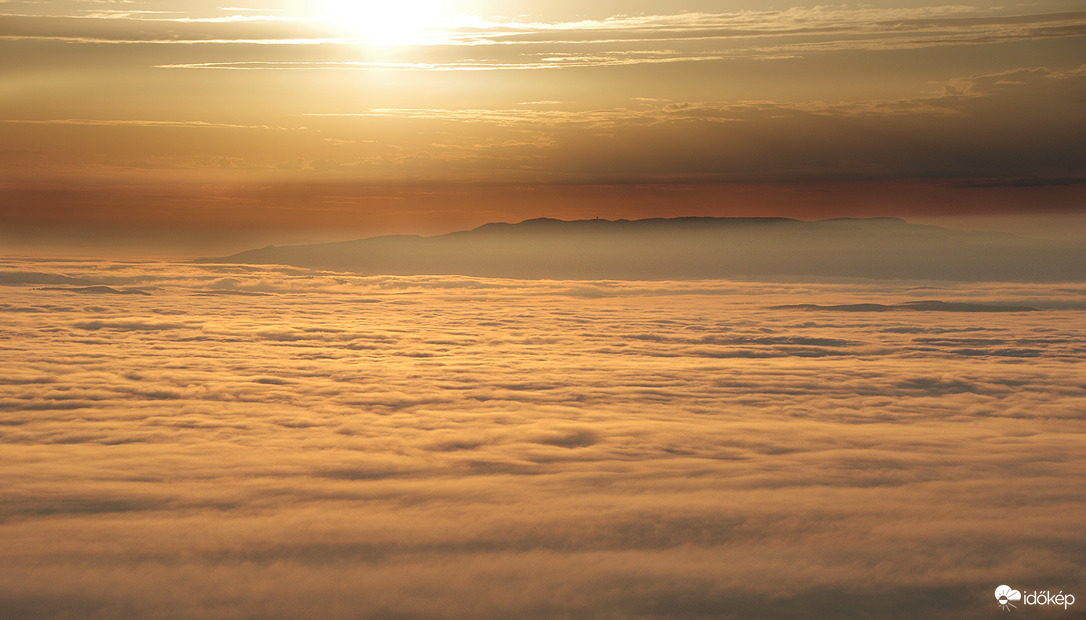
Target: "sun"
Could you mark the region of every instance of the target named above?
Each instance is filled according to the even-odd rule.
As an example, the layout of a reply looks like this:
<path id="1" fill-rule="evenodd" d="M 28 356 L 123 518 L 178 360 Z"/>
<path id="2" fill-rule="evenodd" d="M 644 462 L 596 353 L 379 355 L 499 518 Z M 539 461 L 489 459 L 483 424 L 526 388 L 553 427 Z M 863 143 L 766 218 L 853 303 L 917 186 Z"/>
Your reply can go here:
<path id="1" fill-rule="evenodd" d="M 320 5 L 320 18 L 368 44 L 389 46 L 418 44 L 426 41 L 447 16 L 447 2 L 440 0 L 324 0 Z"/>

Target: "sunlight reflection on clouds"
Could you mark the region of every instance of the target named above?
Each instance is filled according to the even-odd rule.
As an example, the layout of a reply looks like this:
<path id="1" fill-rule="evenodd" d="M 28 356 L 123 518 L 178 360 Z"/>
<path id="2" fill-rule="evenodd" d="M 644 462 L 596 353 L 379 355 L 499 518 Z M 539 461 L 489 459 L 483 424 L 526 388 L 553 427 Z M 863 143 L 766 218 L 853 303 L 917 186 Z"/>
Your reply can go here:
<path id="1" fill-rule="evenodd" d="M 1066 285 L 837 283 L 512 281 L 453 277 L 365 277 L 283 268 L 157 264 L 9 263 L 3 271 L 0 461 L 0 606 L 9 617 L 316 617 L 751 617 L 840 616 L 875 603 L 883 617 L 966 617 L 988 611 L 989 585 L 1007 579 L 1072 588 L 1084 556 L 1077 520 L 1082 511 L 1084 359 L 1082 290 Z M 780 304 L 894 303 L 934 299 L 1038 306 L 1029 313 L 842 313 L 770 308 Z M 138 289 L 150 295 L 74 291 L 93 285 Z"/>

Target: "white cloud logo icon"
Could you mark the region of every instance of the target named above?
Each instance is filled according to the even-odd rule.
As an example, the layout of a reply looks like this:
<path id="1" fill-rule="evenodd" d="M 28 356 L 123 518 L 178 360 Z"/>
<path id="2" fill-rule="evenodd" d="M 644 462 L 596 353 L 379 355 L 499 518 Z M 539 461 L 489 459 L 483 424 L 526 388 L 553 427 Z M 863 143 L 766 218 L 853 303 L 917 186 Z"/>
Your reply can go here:
<path id="1" fill-rule="evenodd" d="M 1005 610 L 1009 611 L 1009 609 L 1016 606 L 1010 603 L 1013 601 L 1019 601 L 1023 598 L 1021 592 L 1006 585 L 1002 585 L 995 589 L 995 596 L 1000 606 Z"/>

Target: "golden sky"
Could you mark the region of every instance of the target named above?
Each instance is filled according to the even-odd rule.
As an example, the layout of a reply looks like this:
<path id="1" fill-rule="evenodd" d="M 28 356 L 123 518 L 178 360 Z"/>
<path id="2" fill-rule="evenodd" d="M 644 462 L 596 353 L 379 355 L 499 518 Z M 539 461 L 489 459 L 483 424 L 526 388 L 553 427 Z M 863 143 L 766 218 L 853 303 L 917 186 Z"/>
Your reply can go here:
<path id="1" fill-rule="evenodd" d="M 531 217 L 634 217 L 684 215 L 772 215 L 807 218 L 853 215 L 1017 215 L 1056 212 L 1082 215 L 1086 166 L 1086 13 L 1078 0 L 960 4 L 894 2 L 830 5 L 754 2 L 402 1 L 374 3 L 327 0 L 257 0 L 239 3 L 165 0 L 0 1 L 0 225 L 0 234 L 10 249 L 47 241 L 76 244 L 91 238 L 134 248 L 138 239 L 160 248 L 246 247 L 247 242 L 361 237 L 387 232 L 430 233 Z"/>

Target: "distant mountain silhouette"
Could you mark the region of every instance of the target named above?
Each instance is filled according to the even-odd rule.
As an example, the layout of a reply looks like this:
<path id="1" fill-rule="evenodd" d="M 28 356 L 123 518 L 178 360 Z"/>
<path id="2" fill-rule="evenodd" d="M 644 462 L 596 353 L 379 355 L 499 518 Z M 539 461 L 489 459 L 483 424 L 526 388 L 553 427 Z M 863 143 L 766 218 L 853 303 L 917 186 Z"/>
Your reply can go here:
<path id="1" fill-rule="evenodd" d="M 471 230 L 430 237 L 384 236 L 345 242 L 278 247 L 272 246 L 199 262 L 275 264 L 376 275 L 406 275 L 441 274 L 530 279 L 658 279 L 845 277 L 928 279 L 970 281 L 1074 281 L 1086 278 L 1086 248 L 1027 239 L 1003 233 L 973 232 L 910 224 L 897 218 L 844 219 L 805 221 L 782 218 L 720 218 L 688 217 L 667 219 L 566 221 L 543 218 L 513 224 L 493 222 Z"/>

